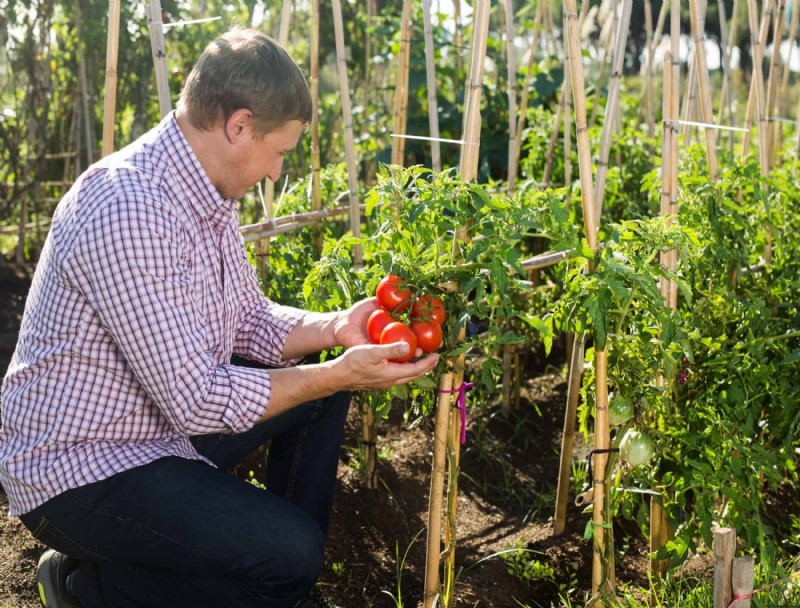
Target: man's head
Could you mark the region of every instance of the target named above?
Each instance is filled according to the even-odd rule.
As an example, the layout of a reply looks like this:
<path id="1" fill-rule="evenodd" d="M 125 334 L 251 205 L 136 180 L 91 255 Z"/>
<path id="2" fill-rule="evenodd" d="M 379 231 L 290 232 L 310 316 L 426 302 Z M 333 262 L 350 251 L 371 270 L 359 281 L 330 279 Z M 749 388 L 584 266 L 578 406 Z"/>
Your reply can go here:
<path id="1" fill-rule="evenodd" d="M 279 44 L 263 33 L 250 29 L 234 29 L 220 36 L 206 48 L 189 75 L 180 96 L 179 107 L 195 128 L 207 131 L 228 120 L 236 110 L 248 109 L 252 114 L 254 136 L 261 137 L 294 120 L 307 124 L 312 118 L 312 102 L 306 79 L 295 62 Z"/>

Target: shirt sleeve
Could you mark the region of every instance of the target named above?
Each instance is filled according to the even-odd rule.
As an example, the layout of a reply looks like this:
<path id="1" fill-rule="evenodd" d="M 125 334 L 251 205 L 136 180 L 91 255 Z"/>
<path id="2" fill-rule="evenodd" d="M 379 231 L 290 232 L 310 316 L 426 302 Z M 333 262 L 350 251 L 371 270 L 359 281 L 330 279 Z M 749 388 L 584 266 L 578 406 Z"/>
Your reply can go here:
<path id="1" fill-rule="evenodd" d="M 69 257 L 70 278 L 85 295 L 126 367 L 176 430 L 186 436 L 219 432 L 242 432 L 252 427 L 263 414 L 270 397 L 271 385 L 269 371 L 222 365 L 211 351 L 208 323 L 197 304 L 192 278 L 194 270 L 192 248 L 196 246 L 182 219 L 144 187 L 145 192 L 104 203 L 85 226 Z"/>
<path id="2" fill-rule="evenodd" d="M 258 279 L 254 268 L 248 259 L 241 236 L 237 233 L 231 237 L 236 240 L 234 251 L 237 251 L 236 270 L 240 275 L 242 311 L 236 333 L 234 353 L 274 367 L 295 365 L 300 359 L 283 360 L 283 354 L 288 334 L 307 313 L 299 309 L 274 303 L 266 298 L 259 288 Z"/>

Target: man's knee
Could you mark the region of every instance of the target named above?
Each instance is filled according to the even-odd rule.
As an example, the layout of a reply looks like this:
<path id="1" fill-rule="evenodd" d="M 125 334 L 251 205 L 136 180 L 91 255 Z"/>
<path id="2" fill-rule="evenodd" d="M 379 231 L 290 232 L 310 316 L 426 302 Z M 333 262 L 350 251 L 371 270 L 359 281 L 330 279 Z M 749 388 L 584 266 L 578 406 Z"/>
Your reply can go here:
<path id="1" fill-rule="evenodd" d="M 304 597 L 317 581 L 321 573 L 323 563 L 325 538 L 316 524 L 294 530 L 278 552 L 274 549 L 274 544 L 270 542 L 264 543 L 265 554 L 261 556 L 259 562 L 247 571 L 245 585 L 252 596 L 263 600 L 280 601 L 296 601 Z"/>

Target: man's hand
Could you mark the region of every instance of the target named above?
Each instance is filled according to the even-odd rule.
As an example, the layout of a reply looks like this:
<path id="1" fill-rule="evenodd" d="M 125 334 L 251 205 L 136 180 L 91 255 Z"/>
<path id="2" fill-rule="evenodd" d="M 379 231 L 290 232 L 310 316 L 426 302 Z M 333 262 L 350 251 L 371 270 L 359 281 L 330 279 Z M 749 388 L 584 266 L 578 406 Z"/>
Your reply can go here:
<path id="1" fill-rule="evenodd" d="M 347 310 L 339 313 L 334 324 L 334 337 L 336 344 L 349 348 L 370 343 L 367 331 L 367 322 L 370 316 L 378 307 L 375 297 L 360 301 Z"/>
<path id="2" fill-rule="evenodd" d="M 402 363 L 396 363 L 389 360 L 394 358 L 401 357 L 407 353 L 408 344 L 401 342 L 383 345 L 366 345 L 356 346 L 347 350 L 341 357 L 332 363 L 341 367 L 344 377 L 342 381 L 349 390 L 385 390 L 399 384 L 405 384 L 427 373 L 433 369 L 439 360 L 438 354 L 432 353 L 419 360 Z"/>

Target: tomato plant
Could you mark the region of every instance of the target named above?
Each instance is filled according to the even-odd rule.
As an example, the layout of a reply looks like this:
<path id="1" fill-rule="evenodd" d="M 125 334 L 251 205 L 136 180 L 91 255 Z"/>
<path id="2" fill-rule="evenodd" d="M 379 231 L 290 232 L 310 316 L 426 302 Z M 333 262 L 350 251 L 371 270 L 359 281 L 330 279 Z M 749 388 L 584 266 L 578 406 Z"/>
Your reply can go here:
<path id="1" fill-rule="evenodd" d="M 405 342 L 409 347 L 408 353 L 403 356 L 391 359 L 390 361 L 402 363 L 408 361 L 414 356 L 417 345 L 417 337 L 410 327 L 399 321 L 394 321 L 386 326 L 382 332 L 380 338 L 380 344 L 390 344 L 400 342 Z"/>

